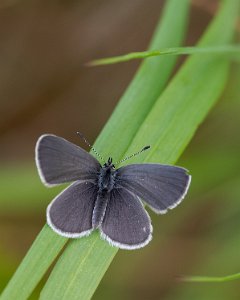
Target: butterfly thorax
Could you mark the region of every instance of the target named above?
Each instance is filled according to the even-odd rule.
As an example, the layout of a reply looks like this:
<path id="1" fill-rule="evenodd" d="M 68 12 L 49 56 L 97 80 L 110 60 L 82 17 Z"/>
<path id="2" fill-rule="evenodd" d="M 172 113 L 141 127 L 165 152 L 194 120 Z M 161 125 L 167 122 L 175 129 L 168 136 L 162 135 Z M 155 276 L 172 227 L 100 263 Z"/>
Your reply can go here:
<path id="1" fill-rule="evenodd" d="M 115 166 L 112 163 L 112 158 L 109 158 L 107 163 L 104 164 L 100 170 L 100 172 L 98 182 L 98 192 L 101 193 L 110 192 L 113 188 L 115 184 L 115 180 L 116 174 Z"/>

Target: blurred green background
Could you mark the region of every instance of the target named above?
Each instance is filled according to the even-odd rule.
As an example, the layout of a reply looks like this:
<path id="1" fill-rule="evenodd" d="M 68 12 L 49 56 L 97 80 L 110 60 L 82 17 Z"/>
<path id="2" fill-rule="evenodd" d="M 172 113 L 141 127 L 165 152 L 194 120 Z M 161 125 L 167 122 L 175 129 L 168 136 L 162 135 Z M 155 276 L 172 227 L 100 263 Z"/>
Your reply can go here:
<path id="1" fill-rule="evenodd" d="M 119 98 L 127 86 L 138 66 L 137 62 L 94 68 L 84 68 L 84 63 L 94 58 L 111 56 L 138 50 L 145 50 L 162 9 L 164 1 L 150 0 L 119 1 L 115 0 L 93 1 L 29 1 L 8 0 L 1 1 L 0 9 L 0 190 L 0 291 L 4 288 L 36 236 L 45 223 L 45 207 L 62 188 L 47 189 L 41 183 L 36 170 L 34 159 L 34 149 L 37 138 L 44 133 L 54 133 L 83 146 L 75 132 L 80 130 L 93 142 L 110 115 Z M 218 284 L 180 283 L 177 277 L 181 275 L 226 275 L 240 271 L 239 255 L 240 251 L 240 109 L 240 66 L 233 63 L 228 84 L 219 102 L 199 129 L 191 143 L 177 164 L 189 169 L 192 176 L 192 183 L 189 194 L 179 207 L 163 216 L 157 216 L 151 213 L 154 229 L 154 240 L 146 247 L 137 251 L 119 251 L 92 299 L 211 299 L 240 299 L 240 286 L 239 281 Z M 216 11 L 218 1 L 193 1 L 186 45 L 194 45 Z M 30 299 L 37 299 L 43 280 Z"/>

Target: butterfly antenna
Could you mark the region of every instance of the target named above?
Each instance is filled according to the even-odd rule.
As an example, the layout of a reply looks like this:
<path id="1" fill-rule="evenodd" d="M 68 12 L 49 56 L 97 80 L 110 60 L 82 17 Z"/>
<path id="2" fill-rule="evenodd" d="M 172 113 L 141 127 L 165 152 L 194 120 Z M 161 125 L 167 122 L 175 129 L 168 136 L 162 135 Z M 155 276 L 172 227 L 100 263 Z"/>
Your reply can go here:
<path id="1" fill-rule="evenodd" d="M 85 143 L 86 144 L 87 144 L 92 151 L 104 162 L 106 161 L 103 159 L 103 158 L 96 150 L 88 141 L 85 137 L 81 132 L 77 132 L 77 133 L 80 137 Z"/>
<path id="2" fill-rule="evenodd" d="M 115 163 L 116 165 L 125 161 L 129 159 L 138 155 L 146 150 L 147 150 L 151 147 L 149 146 L 150 145 L 146 146 L 139 151 L 129 156 L 128 156 L 120 161 L 119 161 Z"/>

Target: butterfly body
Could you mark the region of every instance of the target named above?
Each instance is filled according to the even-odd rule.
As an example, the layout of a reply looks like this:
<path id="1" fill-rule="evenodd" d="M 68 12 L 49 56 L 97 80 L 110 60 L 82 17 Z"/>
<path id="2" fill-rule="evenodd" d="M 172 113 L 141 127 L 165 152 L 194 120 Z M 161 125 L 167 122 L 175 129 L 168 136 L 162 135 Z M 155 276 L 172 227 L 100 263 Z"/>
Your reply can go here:
<path id="1" fill-rule="evenodd" d="M 47 134 L 40 137 L 36 146 L 36 163 L 41 180 L 48 186 L 52 186 L 67 182 L 74 182 L 56 197 L 49 205 L 47 209 L 47 223 L 57 234 L 71 238 L 79 238 L 90 234 L 93 230 L 98 229 L 102 238 L 106 240 L 112 245 L 124 249 L 138 249 L 148 244 L 152 238 L 152 229 L 151 220 L 143 205 L 142 201 L 154 211 L 159 214 L 165 213 L 179 204 L 185 196 L 189 186 L 191 177 L 187 174 L 187 170 L 181 167 L 158 164 L 132 164 L 116 169 L 111 158 L 102 166 L 93 156 L 81 148 L 60 137 L 53 135 Z"/>

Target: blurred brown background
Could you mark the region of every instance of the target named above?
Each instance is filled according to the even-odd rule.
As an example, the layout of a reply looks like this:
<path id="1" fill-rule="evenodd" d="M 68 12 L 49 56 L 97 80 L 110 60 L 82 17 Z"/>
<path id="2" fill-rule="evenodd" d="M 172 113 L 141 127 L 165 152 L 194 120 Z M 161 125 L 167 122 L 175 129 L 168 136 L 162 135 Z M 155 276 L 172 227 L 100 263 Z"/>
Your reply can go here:
<path id="1" fill-rule="evenodd" d="M 79 144 L 81 143 L 75 133 L 81 130 L 92 143 L 110 115 L 120 97 L 136 71 L 139 62 L 132 62 L 103 67 L 88 68 L 83 65 L 91 59 L 123 54 L 128 52 L 145 50 L 161 13 L 164 1 L 150 0 L 118 1 L 114 0 L 92 1 L 33 1 L 7 0 L 0 3 L 0 130 L 0 180 L 8 179 L 3 186 L 15 190 L 19 197 L 14 198 L 9 206 L 4 201 L 6 197 L 0 188 L 0 204 L 2 200 L 0 215 L 0 288 L 2 289 L 16 268 L 45 222 L 45 206 L 51 199 L 42 187 L 34 166 L 34 149 L 37 138 L 44 133 L 54 133 Z M 201 128 L 179 163 L 187 167 L 195 175 L 190 194 L 186 200 L 192 202 L 186 212 L 181 208 L 162 217 L 153 216 L 154 238 L 150 246 L 135 252 L 119 251 L 93 299 L 217 299 L 214 291 L 220 288 L 216 283 L 210 286 L 176 283 L 175 276 L 182 274 L 202 274 L 201 265 L 212 259 L 213 253 L 218 252 L 222 240 L 228 243 L 228 233 L 239 224 L 238 220 L 239 206 L 225 217 L 226 198 L 229 198 L 229 185 L 223 190 L 223 184 L 228 183 L 236 188 L 240 182 L 233 178 L 239 178 L 239 158 L 240 142 L 237 137 L 240 123 L 238 113 L 240 106 L 237 100 L 237 91 L 230 85 L 239 81 L 239 70 L 235 65 L 232 69 L 228 90 L 233 94 L 227 92 Z M 193 1 L 186 45 L 194 45 L 215 13 L 217 1 Z M 43 193 L 31 201 L 36 203 L 36 208 L 21 205 L 21 198 L 32 185 L 11 186 L 11 181 L 15 182 L 16 172 L 24 174 L 26 168 L 31 170 L 38 189 Z M 227 268 L 232 246 L 225 254 L 226 264 L 213 263 L 214 268 L 204 269 L 213 272 L 232 272 L 240 270 L 240 264 L 230 263 L 229 271 Z M 240 291 L 238 283 L 229 283 L 227 287 L 220 287 L 221 299 L 239 299 Z M 37 300 L 38 290 L 31 298 Z M 225 168 L 221 176 L 222 160 Z M 219 207 L 222 214 L 219 221 Z M 226 228 L 230 221 L 230 228 Z"/>

